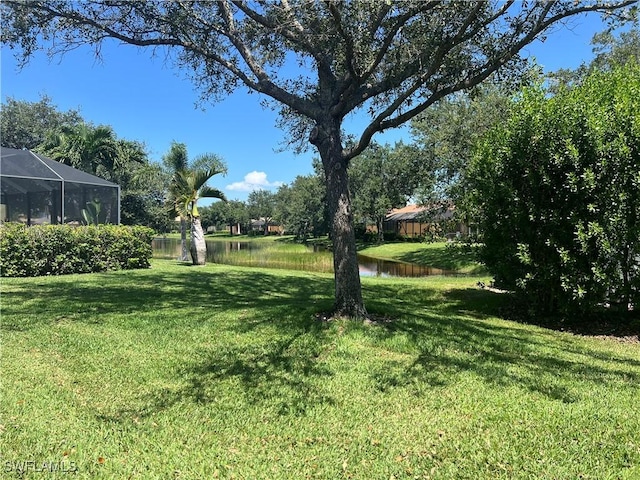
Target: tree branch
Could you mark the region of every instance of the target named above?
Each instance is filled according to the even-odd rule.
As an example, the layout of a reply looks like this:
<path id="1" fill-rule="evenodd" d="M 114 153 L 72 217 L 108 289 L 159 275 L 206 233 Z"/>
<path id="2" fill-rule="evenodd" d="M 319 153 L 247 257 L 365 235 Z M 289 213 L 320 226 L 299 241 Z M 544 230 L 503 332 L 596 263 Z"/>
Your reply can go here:
<path id="1" fill-rule="evenodd" d="M 402 106 L 401 105 L 414 95 L 419 89 L 433 74 L 433 66 L 415 82 L 401 93 L 396 99 L 377 115 L 364 130 L 357 144 L 345 152 L 345 157 L 347 161 L 362 153 L 369 144 L 374 134 L 389 128 L 398 127 L 425 110 L 439 100 L 452 93 L 473 87 L 485 80 L 510 60 L 525 46 L 530 43 L 543 31 L 553 24 L 576 14 L 597 11 L 608 11 L 634 4 L 638 0 L 628 0 L 617 6 L 603 5 L 581 6 L 561 12 L 545 20 L 546 16 L 554 5 L 553 1 L 544 4 L 533 28 L 524 36 L 505 50 L 499 53 L 476 69 L 476 74 L 465 78 L 447 87 L 436 89 L 427 99 L 411 109 L 390 119 L 387 119 Z M 457 36 L 458 41 L 453 44 L 449 44 L 449 51 L 461 42 L 473 36 L 479 29 L 487 26 L 486 21 L 466 35 L 461 35 L 470 24 L 468 16 Z M 379 94 L 384 93 L 384 90 L 378 93 L 373 87 L 368 92 L 364 92 L 360 102 Z M 520 27 L 528 19 L 528 15 L 515 29 L 520 32 Z M 498 17 L 494 15 L 490 19 L 492 23 Z M 505 12 L 504 5 L 500 12 Z"/>
<path id="2" fill-rule="evenodd" d="M 403 15 L 398 16 L 392 28 L 386 33 L 381 46 L 378 51 L 378 54 L 374 60 L 363 73 L 360 77 L 364 80 L 368 79 L 376 70 L 384 58 L 395 37 L 408 20 L 420 12 L 425 12 L 435 7 L 439 3 L 434 1 L 422 4 L 417 10 L 412 10 L 408 11 Z"/>
<path id="3" fill-rule="evenodd" d="M 258 24 L 281 35 L 286 39 L 294 44 L 299 45 L 313 57 L 318 63 L 322 62 L 322 55 L 314 44 L 306 40 L 308 33 L 296 18 L 287 0 L 282 0 L 282 10 L 295 30 L 288 29 L 285 24 L 279 23 L 261 15 L 247 5 L 245 0 L 231 0 L 233 4 L 249 18 Z"/>

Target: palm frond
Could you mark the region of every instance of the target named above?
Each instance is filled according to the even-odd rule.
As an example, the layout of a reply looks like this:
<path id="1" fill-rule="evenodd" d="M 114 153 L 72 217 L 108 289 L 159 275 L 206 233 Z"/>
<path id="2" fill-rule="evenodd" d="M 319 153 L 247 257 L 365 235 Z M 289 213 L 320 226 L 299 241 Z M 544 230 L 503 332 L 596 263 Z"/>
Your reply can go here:
<path id="1" fill-rule="evenodd" d="M 176 171 L 172 177 L 170 189 L 178 194 L 183 194 L 187 191 L 192 189 L 190 177 L 190 172 L 185 170 L 179 170 L 181 171 Z"/>
<path id="2" fill-rule="evenodd" d="M 214 165 L 213 168 L 199 169 L 184 169 L 177 171 L 173 174 L 169 188 L 169 192 L 168 205 L 177 213 L 182 217 L 192 219 L 199 216 L 197 205 L 198 199 L 203 197 L 210 198 L 217 198 L 227 201 L 222 191 L 206 185 L 210 178 L 217 174 L 221 173 L 221 165 Z"/>
<path id="3" fill-rule="evenodd" d="M 181 195 L 169 199 L 168 204 L 170 212 L 175 212 L 179 216 L 183 218 L 191 218 L 192 214 L 192 197 L 189 195 Z"/>
<path id="4" fill-rule="evenodd" d="M 196 156 L 191 163 L 191 170 L 204 170 L 215 171 L 214 175 L 220 174 L 227 175 L 227 167 L 222 158 L 215 154 L 210 153 L 207 153 Z"/>
<path id="5" fill-rule="evenodd" d="M 222 191 L 218 189 L 205 185 L 200 189 L 199 194 L 199 198 L 215 198 L 219 199 L 223 201 L 227 201 L 226 197 Z"/>
<path id="6" fill-rule="evenodd" d="M 198 169 L 196 170 L 190 170 L 190 179 L 191 185 L 194 190 L 199 190 L 204 187 L 209 180 L 216 174 L 221 173 L 215 169 Z"/>
<path id="7" fill-rule="evenodd" d="M 170 150 L 163 158 L 163 162 L 165 166 L 174 172 L 188 169 L 188 162 L 187 149 L 185 143 L 180 143 L 173 141 L 171 145 Z"/>
<path id="8" fill-rule="evenodd" d="M 168 207 L 180 216 L 184 218 L 190 218 L 190 203 L 193 201 L 194 193 L 190 183 L 189 172 L 184 170 L 175 172 L 171 180 L 167 202 Z"/>

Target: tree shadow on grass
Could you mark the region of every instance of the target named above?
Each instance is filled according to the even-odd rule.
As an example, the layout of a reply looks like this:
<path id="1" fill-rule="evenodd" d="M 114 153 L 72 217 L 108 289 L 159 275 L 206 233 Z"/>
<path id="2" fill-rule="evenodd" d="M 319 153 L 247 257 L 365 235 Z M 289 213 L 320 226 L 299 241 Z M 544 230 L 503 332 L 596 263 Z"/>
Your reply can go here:
<path id="1" fill-rule="evenodd" d="M 324 331 L 313 327 L 303 328 L 277 341 L 257 343 L 248 345 L 232 345 L 227 348 L 212 348 L 200 355 L 200 360 L 186 365 L 175 373 L 175 379 L 179 381 L 180 387 L 162 388 L 119 407 L 110 414 L 100 413 L 97 418 L 112 422 L 126 422 L 133 418 L 146 418 L 186 402 L 204 406 L 216 406 L 236 417 L 251 415 L 248 411 L 257 408 L 265 413 L 277 416 L 302 416 L 317 407 L 336 404 L 334 398 L 323 387 L 323 380 L 330 378 L 333 373 L 321 360 L 330 340 Z"/>
<path id="2" fill-rule="evenodd" d="M 211 323 L 211 335 L 224 330 L 242 336 L 243 342 L 203 344 L 196 359 L 175 372 L 176 388 L 161 388 L 122 408 L 107 419 L 120 421 L 126 414 L 144 416 L 186 401 L 202 404 L 217 403 L 221 384 L 233 384 L 231 391 L 240 391 L 246 405 L 262 402 L 277 414 L 303 414 L 318 405 L 333 405 L 334 399 L 323 387 L 323 380 L 331 377 L 332 371 L 323 360 L 333 348 L 335 329 L 313 318 L 315 313 L 329 309 L 332 301 L 332 277 L 243 269 L 186 267 L 182 269 L 162 269 L 120 274 L 117 282 L 107 276 L 76 277 L 68 282 L 31 282 L 28 288 L 37 288 L 37 298 L 30 298 L 24 288 L 8 288 L 3 294 L 3 328 L 24 330 L 54 323 L 64 316 L 75 322 L 92 324 L 111 321 L 109 315 L 117 313 L 132 319 L 145 315 L 153 317 L 162 329 L 200 327 L 204 321 Z M 576 393 L 575 382 L 591 385 L 626 385 L 640 380 L 640 361 L 604 351 L 598 351 L 552 333 L 498 320 L 505 296 L 488 291 L 470 288 L 445 291 L 421 283 L 365 282 L 364 291 L 370 311 L 394 320 L 360 328 L 372 340 L 372 347 L 409 355 L 413 360 L 388 359 L 371 372 L 371 381 L 382 391 L 391 388 L 410 388 L 421 394 L 426 389 L 454 383 L 463 375 L 472 374 L 494 387 L 518 387 L 567 403 L 580 400 L 581 393 Z M 20 326 L 22 307 L 29 308 L 29 323 Z M 234 318 L 225 321 L 217 316 L 221 311 Z"/>
<path id="3" fill-rule="evenodd" d="M 75 322 L 94 324 L 107 321 L 111 314 L 132 315 L 156 314 L 160 322 L 163 317 L 176 317 L 175 312 L 186 312 L 178 319 L 185 322 L 199 322 L 210 312 L 234 312 L 241 318 L 245 309 L 260 308 L 265 314 L 254 319 L 257 324 L 285 317 L 312 317 L 314 312 L 330 308 L 332 283 L 329 277 L 307 275 L 268 274 L 259 270 L 241 269 L 236 271 L 186 267 L 178 270 L 150 270 L 80 276 L 75 276 L 73 281 L 49 282 L 32 282 L 28 288 L 7 288 L 2 293 L 2 329 L 23 331 L 46 324 L 52 324 L 62 319 L 69 319 Z"/>
<path id="4" fill-rule="evenodd" d="M 322 379 L 332 376 L 331 370 L 321 361 L 329 340 L 321 330 L 313 328 L 313 331 L 300 331 L 279 341 L 258 345 L 236 348 L 226 351 L 211 351 L 203 362 L 183 373 L 189 385 L 180 393 L 180 397 L 188 397 L 199 403 L 208 403 L 216 397 L 216 386 L 222 382 L 237 382 L 240 386 L 246 402 L 251 405 L 267 404 L 279 415 L 304 415 L 309 408 L 322 404 L 334 405 L 334 399 L 322 389 Z"/>
<path id="5" fill-rule="evenodd" d="M 576 384 L 607 385 L 629 385 L 640 380 L 640 361 L 608 352 L 603 352 L 549 331 L 496 321 L 505 300 L 504 295 L 484 290 L 470 288 L 447 291 L 439 295 L 412 300 L 413 308 L 409 311 L 403 311 L 402 301 L 398 303 L 393 314 L 398 320 L 382 323 L 372 330 L 371 334 L 377 341 L 391 343 L 401 335 L 408 339 L 416 354 L 412 362 L 387 366 L 374 373 L 374 379 L 381 390 L 399 386 L 416 388 L 416 394 L 423 391 L 419 386 L 444 386 L 457 381 L 461 375 L 472 374 L 480 378 L 488 385 L 498 388 L 519 387 L 554 400 L 570 403 L 580 400 L 580 393 L 590 389 L 576 388 Z M 378 298 L 387 298 L 398 293 L 380 285 Z"/>
<path id="6" fill-rule="evenodd" d="M 320 378 L 331 374 L 322 364 L 322 355 L 330 339 L 326 335 L 327 326 L 315 320 L 314 313 L 331 308 L 331 277 L 304 275 L 271 274 L 258 270 L 246 269 L 235 271 L 186 267 L 175 271 L 146 271 L 123 277 L 122 282 L 114 282 L 112 277 L 102 282 L 88 276 L 86 281 L 43 283 L 39 286 L 38 301 L 29 305 L 28 322 L 24 321 L 23 308 L 24 292 L 11 292 L 2 298 L 8 307 L 3 309 L 2 330 L 26 331 L 66 321 L 88 325 L 99 325 L 114 321 L 122 328 L 174 331 L 178 334 L 189 328 L 201 329 L 204 323 L 211 335 L 224 334 L 244 340 L 227 345 L 204 341 L 199 349 L 196 362 L 189 361 L 176 374 L 174 382 L 185 385 L 177 389 L 159 389 L 125 406 L 111 418 L 143 417 L 183 401 L 200 403 L 215 402 L 220 382 L 236 382 L 248 405 L 266 402 L 280 414 L 293 413 L 302 414 L 311 406 L 332 402 L 331 397 L 322 391 Z M 156 325 L 139 326 L 141 317 Z"/>
<path id="7" fill-rule="evenodd" d="M 617 338 L 628 343 L 640 342 L 640 310 L 623 311 L 602 307 L 590 313 L 559 314 L 542 316 L 531 312 L 526 304 L 511 293 L 500 293 L 501 300 L 499 308 L 485 311 L 487 313 L 522 324 L 530 325 L 558 331 L 563 331 L 580 335 Z M 472 289 L 459 289 L 448 293 L 448 298 L 461 303 L 473 303 L 475 311 L 479 311 L 481 300 L 488 293 L 495 293 L 490 290 Z M 485 306 L 491 308 L 490 304 Z"/>
<path id="8" fill-rule="evenodd" d="M 256 269 L 202 268 L 184 266 L 185 268 L 141 271 L 115 277 L 111 275 L 79 277 L 58 282 L 32 282 L 31 287 L 38 287 L 38 301 L 29 302 L 25 289 L 8 289 L 2 300 L 10 307 L 3 311 L 2 329 L 28 331 L 53 325 L 62 319 L 80 324 L 96 325 L 117 322 L 117 328 L 150 328 L 150 336 L 158 328 L 178 334 L 191 328 L 204 329 L 205 335 L 225 335 L 235 340 L 228 344 L 204 339 L 194 350 L 195 354 L 171 375 L 174 387 L 158 388 L 120 406 L 113 412 L 99 415 L 102 420 L 119 421 L 129 418 L 149 416 L 183 402 L 214 404 L 230 392 L 242 396 L 245 405 L 261 404 L 278 415 L 302 415 L 315 406 L 333 403 L 333 397 L 323 389 L 323 379 L 333 375 L 322 360 L 332 347 L 333 336 L 327 333 L 331 326 L 316 320 L 314 313 L 331 308 L 333 279 L 329 276 L 280 272 L 271 273 Z M 158 323 L 149 327 L 138 323 L 141 317 Z M 27 323 L 23 311 L 25 301 L 30 310 Z"/>

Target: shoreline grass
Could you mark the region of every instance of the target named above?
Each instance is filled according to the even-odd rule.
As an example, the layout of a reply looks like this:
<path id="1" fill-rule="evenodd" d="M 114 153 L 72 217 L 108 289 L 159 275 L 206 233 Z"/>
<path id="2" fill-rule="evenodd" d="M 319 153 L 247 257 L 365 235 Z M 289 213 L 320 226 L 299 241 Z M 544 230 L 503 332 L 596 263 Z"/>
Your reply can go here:
<path id="1" fill-rule="evenodd" d="M 359 253 L 377 258 L 416 264 L 451 271 L 455 271 L 462 274 L 479 275 L 487 275 L 487 269 L 477 261 L 474 253 L 463 245 L 459 245 L 455 243 L 438 242 L 430 243 L 408 242 L 398 242 L 379 245 L 367 246 L 359 250 Z"/>
<path id="2" fill-rule="evenodd" d="M 314 314 L 331 309 L 333 280 L 332 275 L 216 265 L 193 267 L 175 261 L 153 260 L 150 270 L 2 280 L 2 391 L 0 444 L 3 462 L 64 462 L 77 468 L 75 478 L 201 479 L 206 478 L 352 478 L 511 479 L 556 478 L 631 479 L 640 477 L 640 419 L 636 413 L 640 389 L 640 346 L 607 339 L 582 337 L 502 320 L 498 314 L 504 299 L 498 294 L 473 287 L 479 278 L 363 279 L 363 291 L 369 311 L 395 320 L 373 325 L 353 321 L 319 322 Z M 28 471 L 21 476 L 5 470 L 6 478 L 42 478 L 42 472 Z M 51 478 L 68 478 L 69 473 L 57 472 Z"/>
<path id="3" fill-rule="evenodd" d="M 379 245 L 375 244 L 359 244 L 358 253 L 365 256 L 382 260 L 412 264 L 465 275 L 480 275 L 484 276 L 488 274 L 486 268 L 478 262 L 473 251 L 464 245 L 460 244 L 443 242 L 426 243 L 422 242 L 390 242 Z M 294 236 L 289 235 L 285 236 L 250 236 L 246 235 L 234 236 L 217 234 L 205 237 L 210 241 L 217 242 L 250 242 L 263 245 L 275 263 L 271 264 L 267 258 L 263 263 L 265 268 L 271 265 L 280 264 L 286 267 L 288 260 L 294 257 L 299 257 L 292 263 L 297 263 L 302 266 L 294 268 L 310 271 L 330 272 L 332 268 L 331 261 L 327 259 L 332 246 L 326 237 L 310 239 L 306 245 L 296 242 Z M 310 259 L 309 245 L 320 245 L 326 248 L 327 257 L 316 261 Z M 248 266 L 254 264 L 250 254 L 245 252 L 243 258 L 234 259 L 230 264 Z"/>

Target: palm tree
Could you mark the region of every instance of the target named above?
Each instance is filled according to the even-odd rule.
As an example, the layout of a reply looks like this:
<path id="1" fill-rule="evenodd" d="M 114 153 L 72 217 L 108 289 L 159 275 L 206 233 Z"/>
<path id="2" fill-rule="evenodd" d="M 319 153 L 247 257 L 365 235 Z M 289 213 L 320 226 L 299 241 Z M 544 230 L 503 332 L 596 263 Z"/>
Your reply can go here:
<path id="1" fill-rule="evenodd" d="M 165 166 L 174 177 L 178 172 L 187 170 L 188 166 L 188 161 L 187 148 L 185 144 L 172 141 L 169 152 L 162 159 Z M 186 216 L 180 215 L 181 252 L 180 259 L 182 261 L 187 261 L 188 259 L 186 235 Z M 171 212 L 174 218 L 176 213 L 172 206 L 172 211 Z"/>
<path id="2" fill-rule="evenodd" d="M 104 174 L 101 169 L 111 172 L 118 161 L 117 140 L 111 127 L 105 126 L 94 126 L 86 124 L 80 124 L 71 128 L 64 129 L 60 132 L 49 137 L 40 150 L 53 159 L 92 174 Z"/>
<path id="3" fill-rule="evenodd" d="M 215 166 L 208 168 L 185 168 L 174 173 L 169 190 L 169 203 L 172 211 L 178 214 L 181 219 L 189 219 L 191 223 L 191 244 L 190 251 L 194 265 L 204 265 L 206 261 L 206 245 L 197 207 L 197 201 L 201 198 L 215 198 L 226 201 L 226 196 L 219 190 L 205 185 L 213 176 L 227 171 L 218 160 Z"/>

